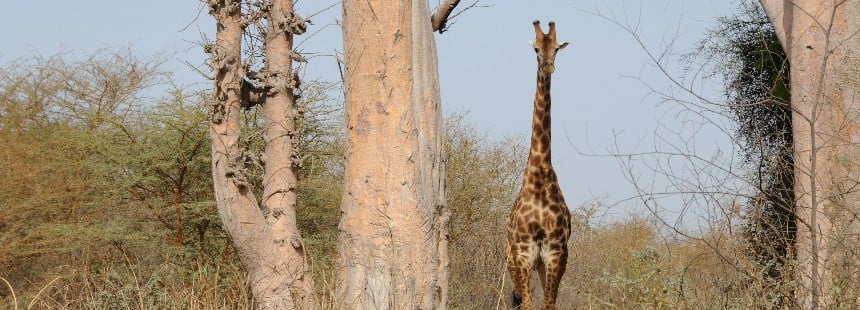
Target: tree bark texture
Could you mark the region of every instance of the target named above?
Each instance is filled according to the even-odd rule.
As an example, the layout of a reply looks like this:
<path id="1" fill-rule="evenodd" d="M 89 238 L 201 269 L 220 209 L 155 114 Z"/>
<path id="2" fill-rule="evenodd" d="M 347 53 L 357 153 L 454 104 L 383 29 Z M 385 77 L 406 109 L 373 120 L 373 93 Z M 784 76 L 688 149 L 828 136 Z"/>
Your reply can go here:
<path id="1" fill-rule="evenodd" d="M 295 131 L 296 108 L 293 90 L 296 85 L 292 78 L 290 54 L 292 50 L 292 34 L 289 29 L 292 7 L 292 0 L 277 0 L 271 2 L 266 42 L 267 67 L 262 70 L 268 78 L 264 81 L 271 88 L 263 103 L 266 126 L 263 134 L 266 145 L 263 161 L 265 166 L 262 205 L 258 202 L 246 178 L 246 163 L 254 160 L 254 156 L 240 146 L 242 92 L 247 69 L 242 65 L 241 52 L 242 34 L 247 23 L 241 12 L 242 1 L 209 0 L 210 12 L 217 21 L 216 42 L 208 50 L 215 75 L 214 96 L 210 133 L 212 141 L 212 167 L 217 207 L 224 228 L 230 237 L 249 278 L 251 290 L 259 309 L 314 309 L 313 283 L 304 259 L 304 252 L 295 221 L 296 187 L 295 139 L 299 138 Z"/>
<path id="2" fill-rule="evenodd" d="M 436 50 L 427 1 L 347 0 L 343 2 L 343 19 L 348 138 L 346 181 L 339 232 L 336 290 L 337 307 L 342 309 L 447 309 L 448 253 L 447 225 L 449 214 L 446 204 L 440 99 Z"/>
<path id="3" fill-rule="evenodd" d="M 796 257 L 795 273 L 797 280 L 796 300 L 802 309 L 834 308 L 844 301 L 858 298 L 860 264 L 856 253 L 859 229 L 856 219 L 859 210 L 857 189 L 860 178 L 860 156 L 858 126 L 860 107 L 858 100 L 860 57 L 860 0 L 760 0 L 766 11 L 789 58 L 791 66 L 791 100 L 794 110 L 793 119 L 795 146 L 795 181 L 797 226 Z"/>

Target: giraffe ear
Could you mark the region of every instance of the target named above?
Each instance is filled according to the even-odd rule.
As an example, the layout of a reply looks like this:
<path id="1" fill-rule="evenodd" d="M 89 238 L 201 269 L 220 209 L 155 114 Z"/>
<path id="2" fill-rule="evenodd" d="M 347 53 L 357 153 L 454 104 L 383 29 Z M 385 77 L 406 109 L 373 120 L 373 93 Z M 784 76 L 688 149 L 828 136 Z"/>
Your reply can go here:
<path id="1" fill-rule="evenodd" d="M 559 50 L 565 48 L 567 45 L 568 47 L 569 42 L 560 42 L 558 48 Z"/>

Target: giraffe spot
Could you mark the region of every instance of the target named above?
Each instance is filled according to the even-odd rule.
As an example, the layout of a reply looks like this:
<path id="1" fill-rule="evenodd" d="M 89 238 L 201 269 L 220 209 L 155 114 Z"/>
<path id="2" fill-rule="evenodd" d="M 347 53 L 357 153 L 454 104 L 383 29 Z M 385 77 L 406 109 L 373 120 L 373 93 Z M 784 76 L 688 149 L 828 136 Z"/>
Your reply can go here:
<path id="1" fill-rule="evenodd" d="M 527 213 L 525 212 L 529 212 L 532 208 L 533 207 L 529 204 L 522 204 L 520 208 L 520 212 Z"/>
<path id="2" fill-rule="evenodd" d="M 522 225 L 517 228 L 517 234 L 521 236 L 521 235 L 525 235 L 528 234 L 528 227 L 526 226 L 522 226 Z"/>
<path id="3" fill-rule="evenodd" d="M 535 217 L 534 212 L 529 212 L 524 214 L 523 214 L 522 218 L 526 221 L 522 222 L 525 224 L 523 225 L 529 225 L 524 223 L 526 223 L 534 221 Z M 528 230 L 528 226 L 524 229 Z"/>
<path id="4" fill-rule="evenodd" d="M 539 223 L 535 222 L 531 222 L 528 224 L 527 231 L 530 233 L 536 233 L 539 229 L 540 231 L 541 227 Z"/>
<path id="5" fill-rule="evenodd" d="M 546 238 L 546 234 L 544 230 L 542 229 L 538 229 L 534 236 L 534 240 L 541 241 L 539 240 L 543 240 Z"/>
<path id="6" fill-rule="evenodd" d="M 542 227 L 551 227 L 552 223 L 553 225 L 553 220 L 551 216 L 548 213 L 544 212 L 543 217 Z"/>
<path id="7" fill-rule="evenodd" d="M 556 223 L 557 227 L 569 227 L 570 225 L 565 216 L 558 216 L 556 220 Z"/>

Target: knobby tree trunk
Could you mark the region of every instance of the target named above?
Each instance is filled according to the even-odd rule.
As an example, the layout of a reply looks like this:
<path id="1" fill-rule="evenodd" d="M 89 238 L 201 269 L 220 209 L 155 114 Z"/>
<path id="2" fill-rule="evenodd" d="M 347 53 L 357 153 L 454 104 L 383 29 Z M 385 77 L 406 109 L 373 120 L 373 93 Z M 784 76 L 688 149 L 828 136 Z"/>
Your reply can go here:
<path id="1" fill-rule="evenodd" d="M 212 165 L 215 194 L 219 215 L 247 273 L 255 301 L 259 309 L 314 309 L 313 284 L 304 256 L 303 244 L 297 229 L 295 216 L 297 167 L 297 142 L 299 138 L 295 124 L 298 115 L 294 92 L 299 83 L 292 71 L 292 36 L 304 32 L 306 22 L 293 14 L 292 0 L 279 0 L 265 1 L 253 12 L 249 12 L 253 7 L 241 0 L 208 0 L 211 15 L 217 20 L 216 42 L 206 47 L 215 76 L 214 101 L 210 124 L 210 134 L 212 141 Z M 263 136 L 266 146 L 265 152 L 258 160 L 264 164 L 263 195 L 258 202 L 250 186 L 246 165 L 257 160 L 258 156 L 240 145 L 242 108 L 262 104 L 265 121 Z M 256 21 L 265 21 L 266 27 L 264 31 L 266 65 L 258 72 L 249 72 L 248 63 L 242 59 L 242 37 L 246 27 Z M 246 76 L 258 78 L 257 87 L 246 81 Z"/>
<path id="2" fill-rule="evenodd" d="M 427 1 L 347 0 L 343 2 L 343 31 L 346 68 L 345 75 L 348 133 L 346 181 L 339 232 L 336 284 L 336 302 L 339 309 L 447 309 L 448 245 L 447 225 L 449 213 L 446 205 L 440 98 L 436 50 Z"/>
<path id="3" fill-rule="evenodd" d="M 795 273 L 798 285 L 795 298 L 802 309 L 833 308 L 858 297 L 860 266 L 857 255 L 858 231 L 857 214 L 859 210 L 857 189 L 860 172 L 860 151 L 856 145 L 860 140 L 858 121 L 860 106 L 858 100 L 860 57 L 860 0 L 760 0 L 766 11 L 788 56 L 791 67 L 791 96 L 795 145 L 795 172 L 796 212 L 798 231 L 796 245 L 796 261 Z"/>

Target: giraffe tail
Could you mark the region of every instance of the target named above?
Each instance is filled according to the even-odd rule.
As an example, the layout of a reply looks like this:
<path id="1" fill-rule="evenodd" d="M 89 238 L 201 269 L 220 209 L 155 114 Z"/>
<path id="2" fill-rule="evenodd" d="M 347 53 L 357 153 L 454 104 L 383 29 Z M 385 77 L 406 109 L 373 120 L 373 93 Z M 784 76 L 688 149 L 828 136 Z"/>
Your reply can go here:
<path id="1" fill-rule="evenodd" d="M 512 291 L 511 297 L 512 301 L 512 309 L 519 309 L 522 304 L 522 296 L 519 295 L 515 292 L 517 291 Z"/>

